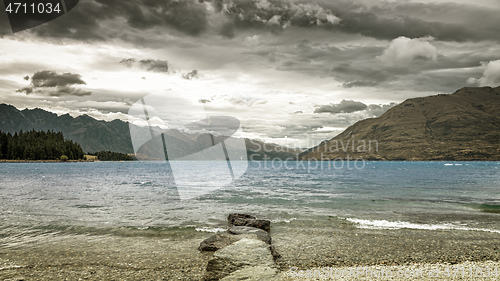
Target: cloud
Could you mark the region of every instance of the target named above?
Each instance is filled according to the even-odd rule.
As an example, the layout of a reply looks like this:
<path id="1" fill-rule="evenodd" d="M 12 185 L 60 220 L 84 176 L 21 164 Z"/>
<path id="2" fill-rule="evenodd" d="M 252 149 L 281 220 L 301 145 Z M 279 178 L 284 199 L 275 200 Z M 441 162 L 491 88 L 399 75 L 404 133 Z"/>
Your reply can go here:
<path id="1" fill-rule="evenodd" d="M 467 82 L 470 84 L 478 84 L 481 86 L 489 86 L 493 87 L 500 86 L 500 60 L 494 60 L 496 61 L 484 62 L 481 63 L 484 68 L 483 76 L 482 77 L 478 79 L 474 78 L 473 77 L 469 78 Z"/>
<path id="2" fill-rule="evenodd" d="M 341 87 L 343 88 L 347 88 L 364 87 L 372 87 L 378 85 L 379 83 L 378 81 L 364 80 L 354 80 L 356 81 L 352 81 L 344 82 Z"/>
<path id="3" fill-rule="evenodd" d="M 194 70 L 192 71 L 191 72 L 182 74 L 182 78 L 186 79 L 187 80 L 191 80 L 200 78 L 198 76 L 198 71 L 196 70 Z"/>
<path id="4" fill-rule="evenodd" d="M 402 36 L 391 41 L 389 47 L 378 57 L 384 64 L 393 66 L 397 66 L 401 64 L 407 64 L 413 61 L 422 59 L 435 61 L 437 60 L 438 52 L 436 48 L 428 42 L 433 38 L 420 38 L 412 39 Z"/>
<path id="5" fill-rule="evenodd" d="M 336 104 L 322 105 L 317 107 L 314 111 L 314 113 L 329 113 L 333 114 L 344 113 L 351 113 L 364 110 L 367 108 L 367 105 L 361 102 L 350 100 L 342 100 L 340 103 Z"/>
<path id="6" fill-rule="evenodd" d="M 206 5 L 194 0 L 167 1 L 155 0 L 138 0 L 132 1 L 110 0 L 96 0 L 94 1 L 82 1 L 66 15 L 32 30 L 35 34 L 43 37 L 62 38 L 68 38 L 85 41 L 106 40 L 119 37 L 127 39 L 126 33 L 128 28 L 123 28 L 123 24 L 116 25 L 116 23 L 125 21 L 127 26 L 131 29 L 140 31 L 147 30 L 157 27 L 170 28 L 192 36 L 197 36 L 204 32 L 208 25 L 207 10 Z"/>
<path id="7" fill-rule="evenodd" d="M 145 59 L 141 60 L 137 60 L 134 58 L 129 58 L 127 59 L 123 59 L 119 62 L 129 68 L 137 66 L 148 71 L 155 72 L 163 72 L 168 73 L 171 67 L 171 65 L 168 61 L 162 60 Z"/>
<path id="8" fill-rule="evenodd" d="M 321 29 L 348 34 L 357 34 L 368 37 L 385 40 L 391 40 L 399 36 L 418 38 L 429 36 L 444 41 L 457 42 L 493 40 L 499 42 L 500 20 L 498 7 L 488 7 L 467 3 L 453 3 L 453 1 L 424 1 L 420 4 L 413 1 L 391 1 L 341 0 L 335 1 L 313 0 L 257 0 L 253 1 L 241 0 L 178 0 L 174 1 L 152 0 L 93 0 L 81 1 L 69 14 L 28 31 L 41 37 L 74 39 L 84 41 L 106 41 L 118 38 L 142 44 L 147 44 L 147 39 L 142 31 L 153 30 L 159 35 L 167 34 L 197 36 L 208 33 L 219 34 L 228 38 L 235 38 L 238 30 L 251 28 L 281 31 L 294 27 Z M 6 13 L 0 13 L 0 37 L 10 33 Z"/>
<path id="9" fill-rule="evenodd" d="M 82 80 L 81 75 L 78 74 L 66 73 L 59 74 L 54 71 L 44 70 L 33 73 L 35 74 L 31 78 L 31 82 L 29 86 L 17 90 L 17 92 L 22 92 L 28 94 L 35 93 L 52 96 L 62 96 L 66 95 L 71 96 L 86 96 L 91 94 L 91 92 L 73 86 L 86 85 L 85 81 Z M 23 80 L 30 80 L 29 76 L 25 76 Z"/>
<path id="10" fill-rule="evenodd" d="M 85 85 L 86 83 L 81 79 L 81 75 L 77 74 L 67 73 L 58 74 L 54 71 L 45 70 L 41 71 L 35 73 L 31 78 L 31 85 L 35 87 L 56 87 L 60 86 L 61 87 L 78 84 L 82 84 Z"/>
<path id="11" fill-rule="evenodd" d="M 285 29 L 289 27 L 330 27 L 340 23 L 341 19 L 336 16 L 332 10 L 322 7 L 319 3 L 283 1 L 271 1 L 265 0 L 249 1 L 235 0 L 233 1 L 225 1 L 223 7 L 222 12 L 232 18 L 236 26 L 242 28 L 266 28 L 272 30 L 276 30 Z"/>
<path id="12" fill-rule="evenodd" d="M 393 102 L 389 104 L 383 104 L 379 105 L 375 104 L 371 104 L 367 106 L 367 113 L 371 116 L 377 117 L 380 116 L 388 110 L 393 107 L 397 104 Z"/>
<path id="13" fill-rule="evenodd" d="M 336 15 L 341 19 L 341 24 L 334 29 L 345 33 L 361 35 L 378 39 L 391 40 L 399 36 L 405 36 L 411 38 L 417 38 L 430 36 L 443 41 L 454 41 L 458 42 L 492 40 L 499 41 L 497 34 L 500 30 L 500 18 L 494 15 L 498 13 L 498 5 L 494 8 L 470 4 L 453 3 L 453 1 L 433 2 L 417 3 L 413 1 L 378 1 L 352 0 L 346 1 L 345 0 L 323 2 L 324 7 L 335 11 Z M 479 23 L 478 18 L 482 19 Z"/>
<path id="14" fill-rule="evenodd" d="M 145 60 L 140 60 L 139 63 L 140 67 L 149 71 L 156 72 L 168 72 L 170 68 L 170 63 L 169 65 L 168 61 L 158 60 L 147 59 Z"/>
<path id="15" fill-rule="evenodd" d="M 325 113 L 336 114 L 347 113 L 345 114 L 361 112 L 368 117 L 377 117 L 381 115 L 391 108 L 395 106 L 397 103 L 383 104 L 373 104 L 367 105 L 363 102 L 351 100 L 343 100 L 337 104 L 332 104 L 317 106 L 313 113 Z"/>

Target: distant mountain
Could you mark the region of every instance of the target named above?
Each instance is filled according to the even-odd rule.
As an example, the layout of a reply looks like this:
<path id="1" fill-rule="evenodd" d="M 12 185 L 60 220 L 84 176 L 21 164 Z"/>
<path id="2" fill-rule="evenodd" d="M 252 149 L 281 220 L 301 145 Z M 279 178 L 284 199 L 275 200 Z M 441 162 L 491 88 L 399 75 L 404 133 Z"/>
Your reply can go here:
<path id="1" fill-rule="evenodd" d="M 20 111 L 13 106 L 4 104 L 0 104 L 0 130 L 12 133 L 34 129 L 38 131 L 45 131 L 52 130 L 58 132 L 62 132 L 65 138 L 77 142 L 85 152 L 110 151 L 125 153 L 133 153 L 129 130 L 129 123 L 117 120 L 109 122 L 97 120 L 87 115 L 84 115 L 74 118 L 67 114 L 59 116 L 57 114 L 40 109 L 25 109 Z"/>
<path id="2" fill-rule="evenodd" d="M 74 118 L 67 114 L 59 116 L 57 114 L 40 109 L 40 108 L 19 110 L 12 105 L 0 104 L 0 131 L 11 133 L 30 130 L 45 131 L 51 130 L 57 132 L 62 132 L 65 138 L 78 143 L 85 152 L 110 151 L 124 153 L 133 153 L 133 147 L 130 135 L 130 123 L 119 120 L 114 120 L 110 122 L 95 119 L 87 115 L 84 115 Z M 301 151 L 288 148 L 273 144 L 264 143 L 260 141 L 256 140 L 245 139 L 247 146 L 247 154 L 252 160 L 271 159 L 277 158 L 282 159 L 296 158 Z M 203 135 L 191 135 L 171 130 L 169 133 L 169 139 L 173 148 L 181 155 L 184 150 L 188 155 L 190 151 L 197 151 L 198 147 L 211 138 Z M 133 125 L 135 131 L 140 135 L 149 136 L 149 128 L 144 128 Z M 139 133 L 144 130 L 143 134 Z"/>
<path id="3" fill-rule="evenodd" d="M 335 159 L 360 158 L 376 160 L 500 160 L 500 88 L 484 87 L 480 88 L 464 88 L 451 94 L 409 99 L 389 110 L 380 117 L 359 121 L 334 138 L 304 152 L 300 155 L 300 159 Z"/>

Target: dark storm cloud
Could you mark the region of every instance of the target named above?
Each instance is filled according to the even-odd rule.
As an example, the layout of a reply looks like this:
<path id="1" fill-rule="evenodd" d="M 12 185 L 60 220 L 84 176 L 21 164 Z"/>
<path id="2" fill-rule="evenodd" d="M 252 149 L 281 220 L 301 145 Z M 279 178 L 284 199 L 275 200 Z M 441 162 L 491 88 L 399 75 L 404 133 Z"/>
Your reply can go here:
<path id="1" fill-rule="evenodd" d="M 61 96 L 66 95 L 79 96 L 83 96 L 90 95 L 91 92 L 80 89 L 82 88 L 76 88 L 72 86 L 79 85 L 84 85 L 86 84 L 82 79 L 80 74 L 65 73 L 59 74 L 54 71 L 46 70 L 35 72 L 35 74 L 31 78 L 31 82 L 29 86 L 17 90 L 17 92 L 22 92 L 28 94 L 36 93 L 41 94 L 52 96 Z M 29 80 L 29 76 L 25 76 L 23 80 Z"/>
<path id="2" fill-rule="evenodd" d="M 464 41 L 499 40 L 500 24 L 499 9 L 454 3 L 423 3 L 372 1 L 367 5 L 367 1 L 330 1 L 318 0 L 314 1 L 262 0 L 249 1 L 245 0 L 204 1 L 190 0 L 169 1 L 157 0 L 136 0 L 130 1 L 108 0 L 83 0 L 68 14 L 48 23 L 32 29 L 33 33 L 43 37 L 60 38 L 68 38 L 87 41 L 120 38 L 130 41 L 135 39 L 123 33 L 130 29 L 141 31 L 159 27 L 168 27 L 192 36 L 197 36 L 213 29 L 225 37 L 234 38 L 240 29 L 261 29 L 280 32 L 290 27 L 315 28 L 388 40 L 401 36 L 412 38 L 431 36 L 438 40 L 463 42 Z M 0 36 L 11 33 L 6 20 L 6 14 L 0 15 Z M 212 14 L 225 19 L 222 21 L 210 21 Z M 129 28 L 116 24 L 124 20 Z"/>
<path id="3" fill-rule="evenodd" d="M 320 5 L 306 1 L 301 2 L 285 1 L 255 1 L 236 0 L 232 1 L 224 1 L 222 12 L 232 18 L 233 22 L 237 27 L 244 28 L 264 28 L 275 31 L 288 28 L 292 26 L 299 27 L 327 27 L 336 25 L 340 20 L 332 10 L 320 6 Z M 223 27 L 227 30 L 220 33 L 224 34 L 228 34 L 228 26 Z"/>
<path id="4" fill-rule="evenodd" d="M 67 38 L 84 41 L 105 40 L 109 38 L 106 36 L 105 27 L 101 24 L 103 20 L 108 19 L 107 15 L 111 15 L 115 12 L 112 10 L 108 10 L 94 1 L 80 1 L 78 5 L 67 14 L 47 23 L 29 30 L 38 36 L 59 39 L 63 39 Z"/>
<path id="5" fill-rule="evenodd" d="M 400 36 L 415 38 L 431 36 L 438 40 L 463 42 L 464 41 L 499 40 L 500 24 L 499 9 L 493 9 L 469 4 L 447 3 L 423 3 L 371 1 L 368 6 L 367 1 L 287 1 L 283 0 L 267 1 L 263 0 L 249 1 L 237 0 L 231 1 L 224 1 L 222 12 L 231 17 L 233 25 L 228 26 L 239 28 L 264 28 L 276 31 L 285 29 L 291 26 L 308 28 L 317 27 L 333 31 L 354 34 L 358 34 L 379 39 L 391 40 Z M 221 33 L 232 35 L 236 31 L 225 26 L 226 31 Z"/>
<path id="6" fill-rule="evenodd" d="M 137 60 L 133 58 L 127 58 L 129 59 L 124 59 L 120 61 L 120 64 L 122 64 L 128 67 L 132 67 L 137 66 L 148 71 L 155 72 L 164 72 L 168 73 L 171 67 L 170 63 L 167 61 L 163 60 L 145 59 L 141 60 Z"/>
<path id="7" fill-rule="evenodd" d="M 500 19 L 497 15 L 500 10 L 478 6 L 453 3 L 420 3 L 398 2 L 375 2 L 368 6 L 361 1 L 325 1 L 323 5 L 334 11 L 341 20 L 341 24 L 334 28 L 340 31 L 355 34 L 359 34 L 373 38 L 390 40 L 399 36 L 404 36 L 412 38 L 431 36 L 439 40 L 464 42 L 462 41 L 499 40 L 498 34 L 500 30 Z"/>
<path id="8" fill-rule="evenodd" d="M 70 85 L 81 84 L 87 84 L 81 79 L 81 75 L 77 74 L 67 73 L 58 74 L 54 71 L 45 70 L 41 71 L 35 73 L 31 78 L 31 85 L 34 87 L 54 87 L 61 86 L 61 87 Z"/>
<path id="9" fill-rule="evenodd" d="M 322 105 L 317 107 L 314 111 L 314 113 L 329 113 L 333 114 L 344 113 L 351 113 L 364 110 L 367 108 L 367 105 L 363 103 L 358 101 L 348 100 L 342 100 L 340 103 L 336 104 Z"/>
<path id="10" fill-rule="evenodd" d="M 108 0 L 91 0 L 87 1 L 80 1 L 78 5 L 67 14 L 31 30 L 35 34 L 42 37 L 57 38 L 67 38 L 86 41 L 105 40 L 116 38 L 121 38 L 128 41 L 133 39 L 123 33 L 129 28 L 114 24 L 118 20 L 125 20 L 128 27 L 135 30 L 148 30 L 155 27 L 170 27 L 183 33 L 195 36 L 204 32 L 208 25 L 206 6 L 194 0 L 167 1 L 155 0 L 138 0 L 130 1 Z M 0 35 L 12 33 L 4 30 L 3 25 L 0 25 Z M 0 20 L 5 21 L 4 15 Z"/>

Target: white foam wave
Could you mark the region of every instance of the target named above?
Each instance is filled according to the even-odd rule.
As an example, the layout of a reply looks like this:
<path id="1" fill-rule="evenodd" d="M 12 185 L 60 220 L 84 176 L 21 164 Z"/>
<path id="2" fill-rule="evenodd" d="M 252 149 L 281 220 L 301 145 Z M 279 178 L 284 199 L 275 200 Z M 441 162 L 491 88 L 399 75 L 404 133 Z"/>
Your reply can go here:
<path id="1" fill-rule="evenodd" d="M 225 228 L 214 228 L 206 227 L 202 227 L 200 228 L 195 228 L 196 231 L 205 232 L 215 233 L 227 231 L 226 230 Z"/>
<path id="2" fill-rule="evenodd" d="M 443 224 L 421 224 L 399 221 L 375 220 L 371 220 L 351 218 L 346 218 L 346 220 L 351 222 L 356 223 L 358 228 L 377 229 L 411 229 L 434 230 L 455 230 L 478 231 L 482 231 L 496 233 L 500 233 L 500 230 L 489 229 L 479 228 L 473 228 L 452 224 L 447 223 Z"/>
<path id="3" fill-rule="evenodd" d="M 288 219 L 276 219 L 270 221 L 273 223 L 289 223 L 297 219 L 295 218 L 292 218 Z"/>

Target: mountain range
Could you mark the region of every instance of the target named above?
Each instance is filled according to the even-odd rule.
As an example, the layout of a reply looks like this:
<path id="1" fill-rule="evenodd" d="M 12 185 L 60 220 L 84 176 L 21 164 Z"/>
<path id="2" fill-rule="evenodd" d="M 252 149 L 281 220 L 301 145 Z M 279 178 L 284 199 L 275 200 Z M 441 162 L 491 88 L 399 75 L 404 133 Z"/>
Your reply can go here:
<path id="1" fill-rule="evenodd" d="M 443 94 L 409 99 L 389 110 L 379 117 L 360 121 L 349 127 L 345 131 L 331 139 L 301 153 L 299 157 L 305 160 L 317 159 L 321 160 L 361 158 L 371 160 L 416 160 L 420 161 L 433 160 L 500 160 L 500 87 L 493 88 L 489 87 L 474 88 L 468 87 L 459 90 L 452 94 Z"/>
<path id="2" fill-rule="evenodd" d="M 379 117 L 362 120 L 349 127 L 342 133 L 314 147 L 304 151 L 289 148 L 256 140 L 245 139 L 247 156 L 253 160 L 270 159 L 285 159 L 322 160 L 362 158 L 368 160 L 412 160 L 416 161 L 437 160 L 500 160 L 500 88 L 483 87 L 477 88 L 468 87 L 459 90 L 452 94 L 443 94 L 409 99 L 390 109 Z M 134 153 L 130 133 L 130 127 L 136 132 L 144 131 L 144 135 L 149 135 L 149 129 L 136 126 L 120 120 L 107 121 L 97 120 L 87 115 L 82 115 L 75 118 L 68 114 L 60 115 L 37 108 L 20 110 L 13 106 L 0 103 L 0 130 L 11 133 L 30 130 L 62 132 L 65 138 L 79 143 L 85 152 L 108 151 L 127 153 Z M 206 134 L 192 135 L 177 131 L 170 131 L 168 138 L 177 154 L 184 154 L 208 147 L 215 141 Z M 216 143 L 221 142 L 215 138 Z"/>
<path id="3" fill-rule="evenodd" d="M 139 127 L 120 120 L 114 120 L 109 122 L 101 120 L 97 120 L 87 115 L 82 115 L 75 118 L 67 114 L 59 116 L 56 114 L 39 108 L 19 110 L 12 105 L 0 104 L 0 130 L 4 132 L 8 132 L 12 133 L 29 130 L 62 132 L 65 138 L 78 143 L 85 152 L 110 151 L 124 153 L 134 153 L 130 132 L 131 127 L 139 136 L 143 130 L 145 136 L 149 135 L 149 128 Z M 296 159 L 298 155 L 301 151 L 252 139 L 245 139 L 248 157 L 254 160 L 271 159 L 279 158 L 280 159 Z M 189 154 L 190 151 L 194 151 L 205 144 L 207 138 L 203 134 L 199 135 L 188 134 L 170 129 L 169 134 L 169 139 L 172 145 L 178 154 Z M 154 130 L 160 131 L 159 127 Z"/>

